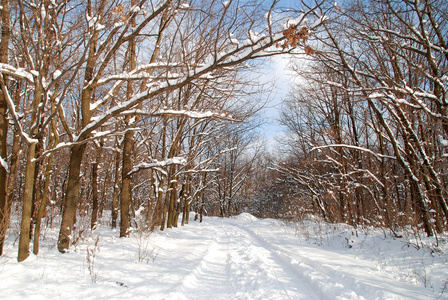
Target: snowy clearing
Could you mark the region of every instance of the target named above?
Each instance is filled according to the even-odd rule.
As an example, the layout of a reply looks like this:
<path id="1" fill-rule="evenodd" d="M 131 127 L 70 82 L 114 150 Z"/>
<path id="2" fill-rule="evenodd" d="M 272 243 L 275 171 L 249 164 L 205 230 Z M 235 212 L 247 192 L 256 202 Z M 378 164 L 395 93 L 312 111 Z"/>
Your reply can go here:
<path id="1" fill-rule="evenodd" d="M 58 229 L 48 229 L 44 232 L 39 256 L 32 255 L 24 262 L 16 263 L 17 245 L 13 244 L 15 236 L 11 236 L 6 245 L 6 255 L 0 258 L 0 288 L 5 299 L 121 299 L 125 298 L 148 299 L 445 299 L 448 295 L 443 289 L 448 279 L 447 251 L 431 253 L 431 248 L 415 243 L 409 238 L 393 239 L 377 229 L 356 230 L 344 225 L 333 225 L 310 221 L 293 225 L 270 219 L 260 220 L 248 214 L 243 214 L 231 219 L 207 218 L 201 223 L 191 221 L 189 225 L 151 234 L 135 232 L 130 238 L 123 239 L 117 238 L 118 232 L 102 225 L 86 239 L 81 241 L 66 254 L 59 254 L 56 246 Z M 446 249 L 446 237 L 439 239 L 439 249 Z"/>

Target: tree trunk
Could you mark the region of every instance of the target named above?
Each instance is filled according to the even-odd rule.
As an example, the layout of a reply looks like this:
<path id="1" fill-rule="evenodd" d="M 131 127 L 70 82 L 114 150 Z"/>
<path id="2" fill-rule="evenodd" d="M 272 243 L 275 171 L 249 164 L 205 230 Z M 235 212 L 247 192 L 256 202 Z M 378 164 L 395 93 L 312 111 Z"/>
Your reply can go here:
<path id="1" fill-rule="evenodd" d="M 189 215 L 190 203 L 189 199 L 191 194 L 191 190 L 190 177 L 188 174 L 187 177 L 186 182 L 184 188 L 184 192 L 183 199 L 184 197 L 183 204 L 184 202 L 182 217 L 181 225 L 183 226 L 189 222 Z"/>
<path id="2" fill-rule="evenodd" d="M 120 152 L 117 152 L 115 160 L 115 175 L 113 193 L 111 213 L 112 215 L 112 219 L 111 226 L 112 228 L 116 228 L 117 224 L 118 212 L 118 201 L 119 189 L 119 185 L 120 177 L 119 179 L 120 173 L 119 171 L 120 167 Z"/>
<path id="3" fill-rule="evenodd" d="M 41 222 L 42 217 L 46 207 L 49 189 L 50 179 L 51 178 L 54 153 L 51 153 L 48 158 L 45 175 L 45 181 L 42 198 L 39 209 L 36 219 L 36 223 L 34 233 L 33 254 L 37 255 L 39 251 L 39 241 Z M 52 134 L 50 138 L 50 145 L 51 143 L 54 149 L 59 142 L 59 136 L 57 130 L 57 126 L 55 118 L 53 118 L 51 123 L 52 123 Z M 52 112 L 55 112 L 56 109 L 53 98 L 52 107 Z"/>
<path id="4" fill-rule="evenodd" d="M 28 147 L 25 175 L 25 184 L 23 198 L 21 229 L 19 241 L 18 260 L 20 262 L 26 259 L 29 255 L 29 246 L 31 230 L 31 224 L 36 177 L 36 164 L 35 160 L 38 147 L 38 141 L 32 140 Z M 35 138 L 37 133 L 37 123 L 39 110 L 38 107 L 42 103 L 43 91 L 42 87 L 37 84 L 35 89 L 33 103 L 33 108 L 31 120 L 32 128 L 34 128 L 30 134 L 32 138 Z"/>
<path id="5" fill-rule="evenodd" d="M 122 182 L 120 208 L 121 208 L 120 213 L 121 218 L 120 227 L 120 237 L 124 237 L 128 236 L 128 232 L 130 225 L 130 208 L 132 196 L 131 183 L 131 175 L 129 175 L 132 169 L 132 159 L 133 137 L 133 132 L 126 132 L 123 142 L 123 151 Z"/>
<path id="6" fill-rule="evenodd" d="M 176 209 L 175 205 L 177 201 L 177 194 L 178 186 L 177 177 L 173 176 L 176 174 L 176 166 L 171 164 L 170 169 L 171 174 L 170 178 L 169 185 L 168 191 L 169 189 L 168 198 L 169 196 L 168 215 L 167 226 L 168 228 L 177 227 L 177 223 L 176 225 L 175 220 Z"/>
<path id="7" fill-rule="evenodd" d="M 97 224 L 98 220 L 99 202 L 98 191 L 98 162 L 99 158 L 97 157 L 95 162 L 92 163 L 92 208 L 91 225 L 91 229 L 92 231 L 96 229 Z"/>
<path id="8" fill-rule="evenodd" d="M 66 199 L 63 205 L 63 211 L 60 231 L 58 241 L 58 250 L 62 253 L 66 253 L 69 247 L 72 229 L 76 219 L 76 213 L 80 183 L 80 178 L 79 178 L 83 156 L 88 143 L 83 143 L 87 139 L 88 135 L 79 136 L 77 141 L 82 143 L 76 145 L 71 148 L 69 167 L 69 176 L 67 186 Z M 95 88 L 95 86 L 89 84 L 94 77 L 94 68 L 98 58 L 97 53 L 97 45 L 99 37 L 99 31 L 91 31 L 92 36 L 87 47 L 89 48 L 84 77 L 84 86 L 82 90 L 80 103 L 81 121 L 81 127 L 86 128 L 90 121 L 93 114 L 90 104 Z M 97 12 L 98 16 L 102 16 L 106 1 L 102 0 L 99 4 Z M 87 7 L 87 11 L 88 15 L 93 16 L 93 10 L 92 3 L 88 0 Z"/>
<path id="9" fill-rule="evenodd" d="M 53 153 L 49 156 L 46 168 L 44 189 L 41 202 L 40 205 L 35 222 L 36 222 L 34 230 L 34 233 L 33 252 L 36 256 L 37 255 L 39 251 L 39 240 L 41 224 L 41 220 L 46 208 L 48 195 L 49 186 L 52 168 L 53 154 Z"/>
<path id="10" fill-rule="evenodd" d="M 42 189 L 43 179 L 39 176 L 40 170 L 43 165 L 43 160 L 38 160 L 40 161 L 35 162 L 34 171 L 34 178 L 33 183 L 34 181 L 31 211 L 30 235 L 30 239 L 32 240 L 38 213 L 42 200 Z M 35 160 L 41 155 L 42 151 L 42 138 L 39 138 L 36 144 L 35 153 Z"/>
<path id="11" fill-rule="evenodd" d="M 17 130 L 15 130 L 14 133 L 10 167 L 7 183 L 6 192 L 6 199 L 5 206 L 1 206 L 0 211 L 0 257 L 3 253 L 3 247 L 6 236 L 6 232 L 9 227 L 10 221 L 11 210 L 12 202 L 12 196 L 14 189 L 16 178 L 16 170 L 19 159 L 20 153 L 19 149 L 20 143 L 20 136 Z"/>
<path id="12" fill-rule="evenodd" d="M 162 231 L 164 229 L 163 218 L 163 191 L 159 188 L 164 185 L 164 178 L 162 178 L 164 177 L 158 178 L 158 184 L 154 184 L 154 190 L 156 198 L 156 203 L 152 218 L 152 223 L 154 227 L 156 226 L 160 226 Z M 153 174 L 153 176 L 158 176 L 155 174 Z M 153 227 L 152 230 L 154 229 Z"/>
<path id="13" fill-rule="evenodd" d="M 203 181 L 202 185 L 203 191 L 200 193 L 202 194 L 201 196 L 200 213 L 200 223 L 202 223 L 204 211 L 205 203 L 205 188 L 207 173 L 204 173 Z"/>
<path id="14" fill-rule="evenodd" d="M 4 240 L 6 236 L 6 232 L 9 226 L 9 208 L 7 194 L 7 184 L 8 172 L 3 163 L 0 167 L 0 255 L 4 254 L 3 253 L 3 246 Z M 7 111 L 6 103 L 3 99 L 3 94 L 0 94 L 0 156 L 3 161 L 2 162 L 6 164 L 7 150 L 7 132 L 8 128 Z"/>
<path id="15" fill-rule="evenodd" d="M 7 113 L 8 109 L 5 95 L 0 90 L 0 158 L 3 162 L 0 166 L 0 255 L 3 255 L 3 248 L 4 240 L 6 236 L 6 232 L 9 226 L 9 208 L 7 194 L 7 185 L 8 173 L 6 164 L 7 158 L 7 144 L 8 122 Z M 2 0 L 1 3 L 2 7 L 1 14 L 1 30 L 0 53 L 0 63 L 8 63 L 8 51 L 10 32 L 9 0 Z M 6 75 L 3 81 L 7 84 L 8 81 Z"/>
<path id="16" fill-rule="evenodd" d="M 66 199 L 63 206 L 63 210 L 61 226 L 58 241 L 58 249 L 61 253 L 65 253 L 68 249 L 70 244 L 70 239 L 72 231 L 73 226 L 76 218 L 76 213 L 78 196 L 80 181 L 80 175 L 81 165 L 84 153 L 86 148 L 86 143 L 81 145 L 77 145 L 72 147 L 70 155 L 68 184 L 67 185 Z"/>
<path id="17" fill-rule="evenodd" d="M 18 257 L 18 261 L 21 262 L 25 260 L 29 255 L 30 230 L 33 199 L 35 165 L 34 161 L 35 155 L 36 143 L 33 143 L 28 146 L 26 169 L 25 174 L 25 184 L 23 198 L 22 214 L 21 223 L 21 228 L 19 242 Z"/>
<path id="18" fill-rule="evenodd" d="M 107 168 L 104 180 L 103 179 L 103 184 L 101 188 L 99 186 L 100 191 L 99 196 L 99 209 L 98 216 L 100 220 L 103 216 L 104 210 L 107 202 L 107 198 L 106 193 L 107 195 L 106 189 L 107 191 L 108 184 L 111 180 L 111 176 L 113 169 L 112 167 L 114 162 L 110 161 L 107 165 Z"/>
<path id="19" fill-rule="evenodd" d="M 184 203 L 185 198 L 186 194 L 185 195 L 186 191 L 185 189 L 186 187 L 186 183 L 183 183 L 179 193 L 178 199 L 180 200 L 176 201 L 174 219 L 173 225 L 174 223 L 175 227 L 177 227 L 179 215 L 180 215 L 180 211 Z M 185 211 L 183 208 L 182 225 L 183 226 L 184 225 Z"/>
<path id="20" fill-rule="evenodd" d="M 132 200 L 132 175 L 129 174 L 133 167 L 133 163 L 132 159 L 134 142 L 134 131 L 127 131 L 124 136 L 123 145 L 123 152 L 122 177 L 121 200 L 121 208 L 120 237 L 125 237 L 129 235 L 130 219 L 130 207 Z M 136 67 L 136 41 L 133 37 L 129 42 L 128 50 L 129 62 L 129 70 L 133 71 Z M 127 88 L 127 99 L 130 99 L 133 95 L 133 91 L 132 82 L 129 82 Z M 125 119 L 126 126 L 129 127 L 132 118 L 128 115 Z M 131 26 L 135 27 L 136 22 L 134 16 L 130 21 Z M 132 0 L 130 5 L 137 5 L 136 0 Z"/>
<path id="21" fill-rule="evenodd" d="M 415 206 L 416 209 L 421 221 L 423 222 L 423 225 L 428 237 L 434 235 L 433 228 L 431 224 L 431 220 L 427 207 L 426 207 L 424 198 L 421 191 L 419 187 L 419 183 L 411 177 L 410 181 L 411 189 L 411 193 Z"/>

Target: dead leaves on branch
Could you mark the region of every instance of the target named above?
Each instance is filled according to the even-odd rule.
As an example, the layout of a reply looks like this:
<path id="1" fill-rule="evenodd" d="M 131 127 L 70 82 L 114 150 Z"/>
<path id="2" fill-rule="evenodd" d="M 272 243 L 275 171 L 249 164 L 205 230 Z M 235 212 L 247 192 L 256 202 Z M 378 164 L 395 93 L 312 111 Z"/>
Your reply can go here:
<path id="1" fill-rule="evenodd" d="M 315 50 L 310 47 L 309 45 L 305 45 L 312 34 L 307 26 L 302 26 L 299 30 L 298 25 L 289 24 L 288 28 L 283 31 L 283 35 L 286 39 L 281 43 L 277 42 L 276 45 L 277 48 L 282 48 L 282 50 L 289 48 L 295 48 L 300 45 L 304 46 L 304 50 L 307 55 L 311 55 L 315 53 Z"/>
<path id="2" fill-rule="evenodd" d="M 316 51 L 311 47 L 308 45 L 307 45 L 304 49 L 306 55 L 311 55 L 315 54 Z"/>
<path id="3" fill-rule="evenodd" d="M 123 22 L 127 20 L 127 16 L 125 15 L 124 8 L 125 8 L 123 4 L 120 4 L 113 8 L 112 12 L 115 18 L 119 18 Z"/>
<path id="4" fill-rule="evenodd" d="M 115 8 L 114 6 L 113 13 L 117 15 L 122 14 L 123 14 L 124 10 L 124 6 L 123 4 L 119 4 L 121 5 L 117 5 Z"/>

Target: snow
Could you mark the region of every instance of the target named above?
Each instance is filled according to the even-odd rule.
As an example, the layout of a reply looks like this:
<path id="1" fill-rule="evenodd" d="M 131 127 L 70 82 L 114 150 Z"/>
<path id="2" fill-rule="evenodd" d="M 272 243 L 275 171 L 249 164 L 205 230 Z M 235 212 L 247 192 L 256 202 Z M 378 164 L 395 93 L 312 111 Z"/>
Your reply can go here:
<path id="1" fill-rule="evenodd" d="M 322 16 L 320 16 L 314 23 L 311 27 L 311 28 L 315 28 L 315 27 L 319 26 L 327 20 L 328 20 L 328 16 L 324 15 Z"/>
<path id="2" fill-rule="evenodd" d="M 134 13 L 137 13 L 141 11 L 141 8 L 137 5 L 135 5 L 131 7 L 130 11 Z"/>
<path id="3" fill-rule="evenodd" d="M 238 39 L 232 38 L 230 40 L 232 44 L 239 45 L 239 43 Z"/>
<path id="4" fill-rule="evenodd" d="M 26 79 L 31 83 L 34 83 L 34 79 L 32 71 L 28 71 L 22 68 L 16 68 L 8 64 L 6 64 L 0 63 L 0 72 L 3 73 L 15 76 L 16 77 Z"/>
<path id="5" fill-rule="evenodd" d="M 272 25 L 271 14 L 270 12 L 266 12 L 264 16 L 268 22 L 269 25 Z"/>
<path id="6" fill-rule="evenodd" d="M 3 159 L 0 155 L 0 165 L 7 171 L 5 172 L 9 172 L 8 165 L 5 159 Z"/>
<path id="7" fill-rule="evenodd" d="M 383 155 L 379 153 L 377 153 L 367 148 L 345 144 L 333 144 L 329 145 L 313 147 L 311 150 L 312 151 L 318 150 L 326 148 L 338 147 L 355 149 L 361 151 L 372 154 L 374 156 L 380 161 L 381 161 L 381 158 L 396 159 L 394 156 Z"/>
<path id="8" fill-rule="evenodd" d="M 100 31 L 104 29 L 105 27 L 105 26 L 99 23 L 96 23 L 95 28 L 95 30 Z"/>
<path id="9" fill-rule="evenodd" d="M 78 138 L 84 139 L 92 130 L 94 130 L 111 118 L 129 109 L 145 100 L 163 93 L 166 91 L 182 87 L 193 79 L 207 77 L 207 74 L 212 74 L 217 70 L 227 68 L 238 68 L 234 66 L 240 64 L 249 59 L 283 53 L 282 50 L 273 49 L 272 44 L 285 38 L 282 33 L 277 33 L 272 36 L 267 36 L 263 34 L 258 34 L 250 29 L 249 33 L 250 37 L 250 43 L 241 45 L 235 49 L 227 53 L 219 53 L 216 55 L 211 55 L 209 61 L 204 65 L 189 69 L 187 73 L 178 78 L 167 78 L 162 82 L 151 82 L 148 86 L 147 90 L 134 95 L 131 99 L 123 102 L 118 106 L 114 106 L 84 127 L 79 134 Z M 126 80 L 127 75 L 122 75 L 122 78 L 117 77 L 116 80 Z M 114 26 L 122 26 L 123 24 L 116 23 Z M 88 17 L 88 21 L 91 22 L 93 18 Z M 104 79 L 100 79 L 99 82 L 105 82 Z M 304 17 L 296 19 L 297 22 Z M 97 102 L 98 105 L 105 102 Z M 108 92 L 106 97 L 110 97 Z"/>
<path id="10" fill-rule="evenodd" d="M 159 161 L 155 159 L 150 163 L 146 163 L 144 162 L 137 165 L 131 170 L 130 174 L 137 172 L 142 169 L 146 169 L 153 168 L 155 169 L 169 165 L 177 164 L 178 165 L 184 165 L 188 162 L 182 157 L 172 157 L 174 158 L 169 158 L 165 160 L 161 161 Z"/>
<path id="11" fill-rule="evenodd" d="M 133 230 L 129 238 L 118 239 L 118 231 L 109 229 L 103 217 L 96 230 L 70 248 L 69 253 L 61 254 L 57 251 L 58 229 L 46 228 L 43 232 L 39 256 L 32 255 L 22 263 L 16 262 L 15 233 L 5 243 L 5 255 L 0 258 L 0 288 L 7 299 L 175 299 L 434 299 L 446 297 L 443 289 L 448 277 L 446 236 L 439 237 L 439 252 L 423 241 L 416 240 L 411 236 L 393 239 L 385 231 L 371 228 L 357 229 L 341 224 L 327 224 L 317 220 L 308 220 L 302 223 L 288 224 L 272 219 L 258 219 L 246 213 L 229 219 L 205 217 L 203 224 L 191 220 L 189 225 L 150 234 L 137 229 Z"/>
<path id="12" fill-rule="evenodd" d="M 42 5 L 41 10 L 41 18 L 43 21 L 46 17 L 46 11 L 44 5 Z"/>
<path id="13" fill-rule="evenodd" d="M 124 22 L 122 21 L 118 21 L 120 22 L 116 22 L 114 25 L 114 28 L 116 28 L 124 26 Z"/>
<path id="14" fill-rule="evenodd" d="M 18 129 L 19 133 L 24 139 L 28 144 L 37 143 L 38 143 L 38 140 L 36 139 L 31 138 L 28 134 L 24 132 L 19 121 L 19 116 L 16 112 L 14 103 L 10 96 L 10 94 L 7 87 L 6 86 L 2 87 L 2 88 L 4 95 L 4 99 L 5 99 L 11 114 Z M 0 69 L 1 69 L 2 65 L 1 63 L 0 65 Z"/>
<path id="15" fill-rule="evenodd" d="M 448 145 L 448 140 L 444 139 L 443 136 L 440 135 L 439 137 L 439 141 L 441 145 L 442 146 L 447 147 Z"/>
<path id="16" fill-rule="evenodd" d="M 303 18 L 305 18 L 304 14 L 301 14 L 300 16 L 294 19 L 291 19 L 287 21 L 284 25 L 284 28 L 287 29 L 291 26 L 294 26 L 300 24 L 306 19 Z"/>
<path id="17" fill-rule="evenodd" d="M 52 78 L 53 76 L 53 80 L 55 80 L 63 73 L 59 70 L 55 70 L 55 73 L 54 71 Z"/>
<path id="18" fill-rule="evenodd" d="M 86 15 L 86 18 L 88 22 L 88 26 L 90 27 L 94 27 L 98 20 L 98 17 L 94 16 L 96 17 L 91 17 L 88 15 Z"/>

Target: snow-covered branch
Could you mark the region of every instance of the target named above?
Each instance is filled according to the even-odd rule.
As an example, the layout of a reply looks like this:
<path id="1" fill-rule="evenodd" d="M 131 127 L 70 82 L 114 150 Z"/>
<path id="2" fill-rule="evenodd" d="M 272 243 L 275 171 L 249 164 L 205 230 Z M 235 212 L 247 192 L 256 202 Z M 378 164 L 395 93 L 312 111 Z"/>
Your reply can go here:
<path id="1" fill-rule="evenodd" d="M 26 79 L 29 83 L 34 83 L 34 76 L 36 73 L 36 71 L 29 71 L 23 68 L 16 68 L 8 64 L 0 63 L 0 71 L 2 74 L 6 74 L 20 79 Z"/>
<path id="2" fill-rule="evenodd" d="M 391 159 L 396 159 L 396 157 L 392 156 L 385 155 L 378 153 L 375 152 L 370 149 L 358 146 L 351 145 L 345 144 L 332 144 L 330 145 L 318 146 L 311 149 L 311 151 L 322 150 L 320 149 L 330 148 L 334 148 L 339 147 L 353 149 L 357 150 L 371 154 L 375 157 L 380 161 L 384 158 Z"/>
<path id="3" fill-rule="evenodd" d="M 160 168 L 165 167 L 171 165 L 186 165 L 187 161 L 182 157 L 175 157 L 160 161 L 153 159 L 153 162 L 149 163 L 147 163 L 143 162 L 135 166 L 134 167 L 128 175 L 131 175 L 138 172 L 143 169 Z"/>

